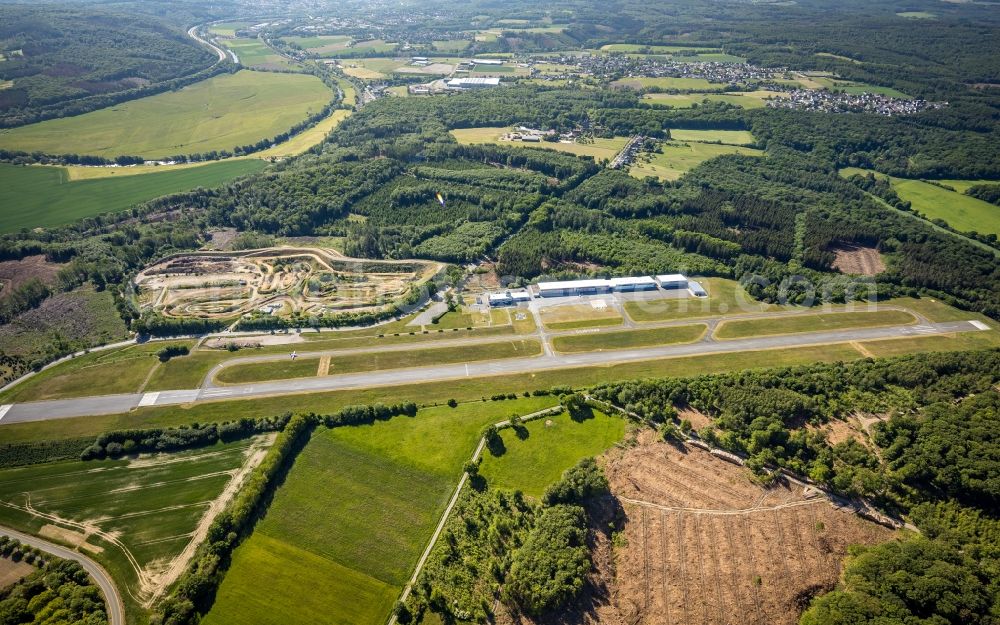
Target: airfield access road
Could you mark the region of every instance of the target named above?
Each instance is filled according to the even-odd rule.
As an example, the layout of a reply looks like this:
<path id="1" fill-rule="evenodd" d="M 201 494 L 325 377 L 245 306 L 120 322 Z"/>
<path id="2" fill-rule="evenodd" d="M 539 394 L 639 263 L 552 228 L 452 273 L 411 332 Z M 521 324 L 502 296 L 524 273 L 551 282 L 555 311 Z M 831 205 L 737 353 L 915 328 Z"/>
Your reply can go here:
<path id="1" fill-rule="evenodd" d="M 79 553 L 37 537 L 26 534 L 4 527 L 0 527 L 0 535 L 4 535 L 17 540 L 23 544 L 38 548 L 57 557 L 78 562 L 91 576 L 100 588 L 105 597 L 108 610 L 109 625 L 124 625 L 124 611 L 121 597 L 110 577 L 102 567 L 89 558 Z"/>
<path id="2" fill-rule="evenodd" d="M 26 403 L 0 406 L 0 426 L 14 423 L 93 415 L 123 413 L 138 407 L 187 404 L 204 401 L 242 399 L 289 394 L 400 385 L 472 377 L 482 377 L 598 365 L 603 365 L 688 356 L 749 351 L 774 350 L 818 345 L 990 330 L 984 323 L 970 321 L 948 322 L 781 335 L 719 341 L 704 339 L 700 342 L 600 352 L 565 354 L 547 352 L 534 357 L 373 371 L 361 373 L 290 379 L 208 388 L 128 394 Z"/>

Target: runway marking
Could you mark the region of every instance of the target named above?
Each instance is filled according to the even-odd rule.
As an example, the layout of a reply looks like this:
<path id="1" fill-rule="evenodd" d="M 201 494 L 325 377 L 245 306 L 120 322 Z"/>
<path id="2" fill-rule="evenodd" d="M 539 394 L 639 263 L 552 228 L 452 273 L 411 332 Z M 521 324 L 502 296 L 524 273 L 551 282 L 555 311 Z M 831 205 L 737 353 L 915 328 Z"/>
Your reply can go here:
<path id="1" fill-rule="evenodd" d="M 317 376 L 320 377 L 328 375 L 329 373 L 331 358 L 330 356 L 324 356 L 320 358 L 317 372 Z"/>
<path id="2" fill-rule="evenodd" d="M 470 373 L 469 366 L 466 362 L 465 367 L 465 373 L 466 377 L 470 377 Z"/>
<path id="3" fill-rule="evenodd" d="M 972 320 L 968 322 L 975 327 L 980 330 L 991 330 L 990 326 L 980 321 L 976 320 Z"/>
<path id="4" fill-rule="evenodd" d="M 159 398 L 160 392 L 148 392 L 143 395 L 138 404 L 138 407 L 144 407 L 151 406 L 155 405 L 158 398 Z"/>
<path id="5" fill-rule="evenodd" d="M 7 404 L 3 405 L 0 405 L 0 422 L 2 420 L 13 406 L 13 404 Z"/>

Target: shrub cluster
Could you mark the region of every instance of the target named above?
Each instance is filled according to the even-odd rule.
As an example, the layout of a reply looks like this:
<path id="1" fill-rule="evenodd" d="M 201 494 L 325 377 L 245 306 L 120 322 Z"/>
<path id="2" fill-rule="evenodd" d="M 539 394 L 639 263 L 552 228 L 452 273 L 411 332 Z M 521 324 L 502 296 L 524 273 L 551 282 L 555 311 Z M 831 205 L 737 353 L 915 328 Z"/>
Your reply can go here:
<path id="1" fill-rule="evenodd" d="M 417 405 L 413 402 L 407 402 L 388 406 L 383 404 L 345 406 L 338 412 L 324 416 L 322 420 L 326 426 L 331 428 L 346 425 L 368 424 L 380 420 L 384 420 L 398 415 L 415 416 L 417 411 Z"/>
<path id="2" fill-rule="evenodd" d="M 176 451 L 182 449 L 212 445 L 221 440 L 225 442 L 236 440 L 260 433 L 281 430 L 289 421 L 290 413 L 274 417 L 253 419 L 247 418 L 215 424 L 195 424 L 173 428 L 161 429 L 157 428 L 113 431 L 100 435 L 92 445 L 84 450 L 80 456 L 82 460 L 102 459 L 108 457 L 114 458 L 134 453 Z"/>
<path id="3" fill-rule="evenodd" d="M 172 358 L 178 356 L 184 356 L 190 353 L 188 346 L 184 345 L 167 345 L 156 353 L 161 362 L 167 362 Z"/>

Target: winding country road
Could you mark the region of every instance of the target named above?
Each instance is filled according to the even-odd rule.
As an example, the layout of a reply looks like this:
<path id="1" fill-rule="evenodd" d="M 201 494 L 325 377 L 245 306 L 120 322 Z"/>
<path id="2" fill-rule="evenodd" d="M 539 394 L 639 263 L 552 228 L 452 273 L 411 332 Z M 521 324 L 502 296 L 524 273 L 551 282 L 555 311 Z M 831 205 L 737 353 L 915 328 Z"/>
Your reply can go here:
<path id="1" fill-rule="evenodd" d="M 79 553 L 37 537 L 4 527 L 0 527 L 0 535 L 4 535 L 17 540 L 24 544 L 40 549 L 60 558 L 77 562 L 89 573 L 104 594 L 108 609 L 109 625 L 124 625 L 124 609 L 120 594 L 106 571 L 98 564 L 89 558 Z"/>

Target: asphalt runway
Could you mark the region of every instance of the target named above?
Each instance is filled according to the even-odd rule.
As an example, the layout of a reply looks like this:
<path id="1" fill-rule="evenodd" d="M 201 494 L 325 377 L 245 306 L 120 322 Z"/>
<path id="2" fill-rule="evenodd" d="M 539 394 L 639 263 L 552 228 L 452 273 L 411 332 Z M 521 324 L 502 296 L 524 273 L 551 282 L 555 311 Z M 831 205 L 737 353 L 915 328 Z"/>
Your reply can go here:
<path id="1" fill-rule="evenodd" d="M 783 349 L 828 344 L 987 330 L 988 328 L 970 321 L 950 322 L 793 334 L 722 341 L 707 338 L 694 343 L 572 354 L 562 354 L 549 351 L 534 357 L 475 362 L 294 379 L 225 386 L 212 386 L 196 389 L 113 395 L 24 403 L 0 406 L 0 425 L 82 416 L 123 413 L 139 407 L 164 406 L 233 399 L 242 399 L 289 394 L 400 385 L 470 377 L 484 377 L 595 365 L 604 365 L 697 355 Z"/>

